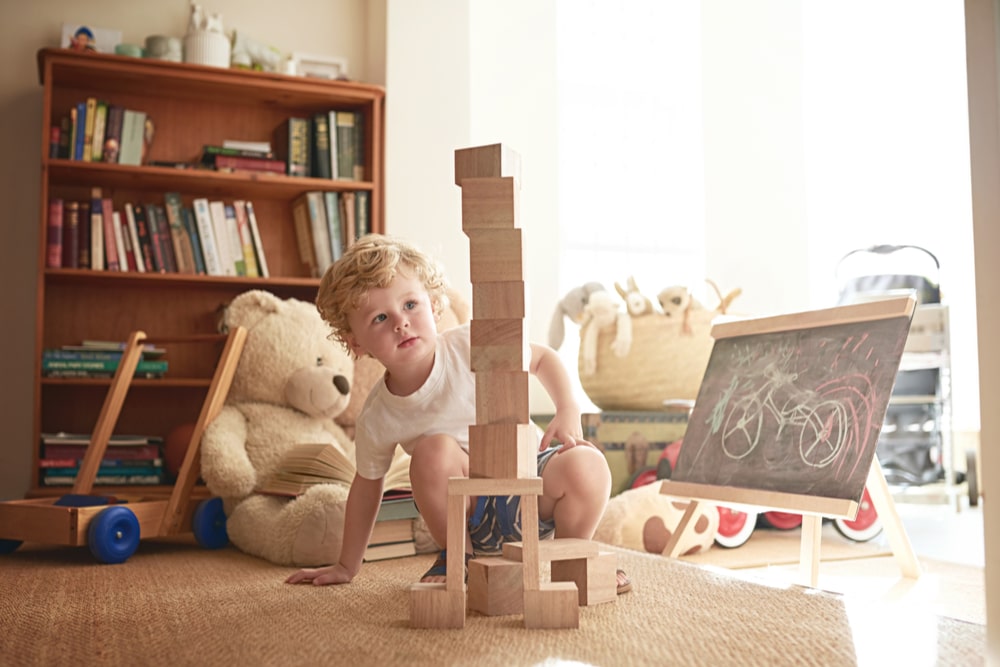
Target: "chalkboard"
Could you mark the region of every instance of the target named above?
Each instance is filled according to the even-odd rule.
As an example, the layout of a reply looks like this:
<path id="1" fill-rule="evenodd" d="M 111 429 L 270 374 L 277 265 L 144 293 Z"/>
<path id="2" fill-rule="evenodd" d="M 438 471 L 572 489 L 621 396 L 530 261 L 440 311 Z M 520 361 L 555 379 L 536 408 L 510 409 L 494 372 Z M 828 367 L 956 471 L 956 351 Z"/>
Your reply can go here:
<path id="1" fill-rule="evenodd" d="M 663 493 L 712 500 L 737 500 L 745 503 L 853 517 L 865 487 L 916 301 L 905 297 L 768 318 L 729 322 L 713 327 L 714 344 L 671 479 L 664 484 Z M 832 503 L 810 502 L 817 499 L 832 499 Z"/>

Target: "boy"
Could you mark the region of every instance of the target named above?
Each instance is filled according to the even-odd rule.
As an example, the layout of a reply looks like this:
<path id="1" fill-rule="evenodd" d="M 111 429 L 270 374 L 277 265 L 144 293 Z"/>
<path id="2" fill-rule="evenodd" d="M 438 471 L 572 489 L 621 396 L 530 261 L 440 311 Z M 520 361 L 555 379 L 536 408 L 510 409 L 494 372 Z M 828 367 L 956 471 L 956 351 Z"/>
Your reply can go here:
<path id="1" fill-rule="evenodd" d="M 316 306 L 336 337 L 356 356 L 371 354 L 387 368 L 383 377 L 373 388 L 356 423 L 357 472 L 348 495 L 340 561 L 327 567 L 302 569 L 288 577 L 287 583 L 337 584 L 350 582 L 360 569 L 382 497 L 383 481 L 397 443 L 411 456 L 410 477 L 415 501 L 436 543 L 447 545 L 447 485 L 450 477 L 469 476 L 468 426 L 475 422 L 475 381 L 470 365 L 469 325 L 437 333 L 437 323 L 445 304 L 445 279 L 435 262 L 412 246 L 386 236 L 373 234 L 356 241 L 321 279 Z M 543 495 L 538 497 L 539 535 L 591 539 L 610 495 L 611 477 L 604 454 L 582 439 L 581 413 L 571 395 L 568 375 L 552 349 L 532 344 L 529 371 L 536 375 L 556 405 L 556 413 L 539 443 L 538 468 L 543 481 Z M 520 540 L 519 497 L 482 497 L 469 499 L 470 523 L 465 553 L 498 553 L 504 541 Z M 447 576 L 445 552 L 423 576 L 422 582 L 443 582 Z M 619 593 L 631 588 L 627 576 L 618 572 Z M 559 448 L 548 447 L 554 440 L 563 443 Z"/>

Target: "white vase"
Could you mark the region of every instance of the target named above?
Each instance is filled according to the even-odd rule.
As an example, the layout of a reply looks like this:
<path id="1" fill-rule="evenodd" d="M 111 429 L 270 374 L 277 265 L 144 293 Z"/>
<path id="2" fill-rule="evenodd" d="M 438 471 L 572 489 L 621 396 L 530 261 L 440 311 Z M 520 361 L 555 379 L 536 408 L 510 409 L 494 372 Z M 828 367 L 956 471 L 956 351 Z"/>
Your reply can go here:
<path id="1" fill-rule="evenodd" d="M 228 68 L 230 64 L 231 45 L 229 39 L 221 32 L 200 30 L 188 33 L 184 41 L 184 61 L 189 63 Z"/>

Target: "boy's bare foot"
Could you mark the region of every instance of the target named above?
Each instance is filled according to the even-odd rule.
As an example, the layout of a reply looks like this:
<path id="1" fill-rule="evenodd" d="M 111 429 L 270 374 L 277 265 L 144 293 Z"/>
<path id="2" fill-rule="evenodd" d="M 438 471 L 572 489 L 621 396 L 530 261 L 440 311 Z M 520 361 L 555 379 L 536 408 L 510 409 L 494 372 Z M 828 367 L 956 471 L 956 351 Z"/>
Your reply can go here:
<path id="1" fill-rule="evenodd" d="M 442 550 L 430 568 L 421 576 L 420 583 L 445 583 L 447 576 L 447 554 L 446 550 Z M 470 553 L 465 553 L 465 577 L 467 580 L 468 563 L 474 556 Z"/>
<path id="2" fill-rule="evenodd" d="M 617 594 L 620 595 L 628 592 L 632 590 L 632 581 L 622 569 L 617 569 L 616 575 L 617 581 Z"/>

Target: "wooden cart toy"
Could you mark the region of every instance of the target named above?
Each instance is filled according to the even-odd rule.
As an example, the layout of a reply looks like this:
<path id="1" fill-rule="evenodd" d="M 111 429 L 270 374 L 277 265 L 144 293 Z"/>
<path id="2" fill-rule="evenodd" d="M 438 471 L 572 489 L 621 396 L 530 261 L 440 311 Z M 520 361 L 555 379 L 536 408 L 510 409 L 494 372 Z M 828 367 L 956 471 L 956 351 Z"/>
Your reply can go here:
<path id="1" fill-rule="evenodd" d="M 246 339 L 246 329 L 238 327 L 225 334 L 150 340 L 143 331 L 135 331 L 130 335 L 97 420 L 71 492 L 58 498 L 40 498 L 0 502 L 0 554 L 11 553 L 24 542 L 69 546 L 87 546 L 98 561 L 105 563 L 122 563 L 134 553 L 141 538 L 164 537 L 193 532 L 197 542 L 204 548 L 220 548 L 228 543 L 221 498 L 211 498 L 192 503 L 192 492 L 200 471 L 199 444 L 206 427 L 219 413 L 229 389 Z M 145 344 L 152 343 L 224 343 L 175 483 L 169 496 L 111 498 L 92 494 L 93 485 Z"/>

